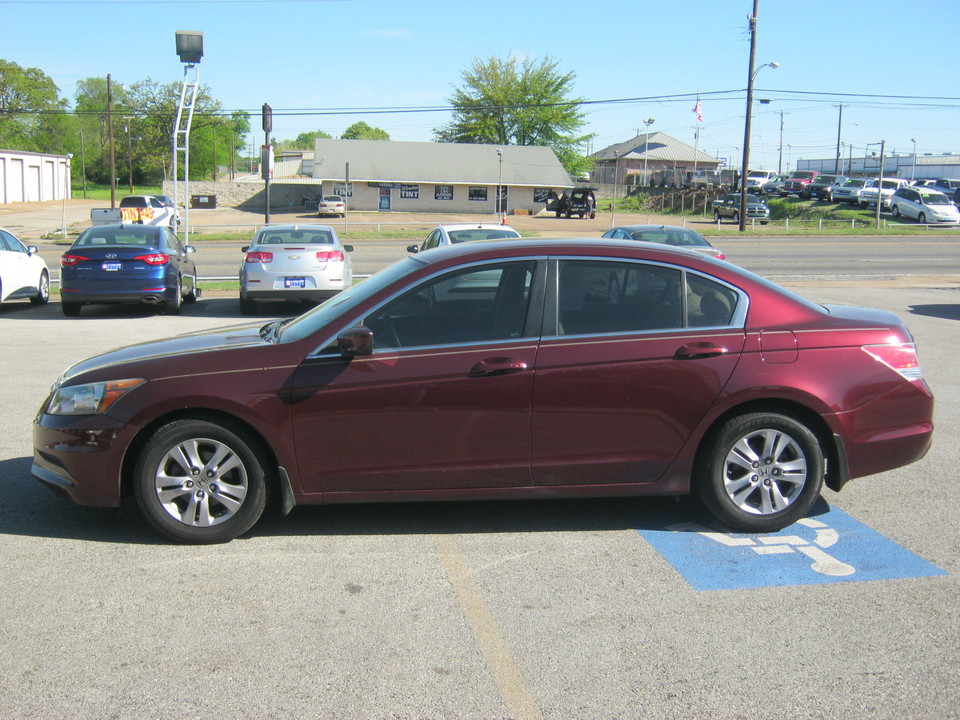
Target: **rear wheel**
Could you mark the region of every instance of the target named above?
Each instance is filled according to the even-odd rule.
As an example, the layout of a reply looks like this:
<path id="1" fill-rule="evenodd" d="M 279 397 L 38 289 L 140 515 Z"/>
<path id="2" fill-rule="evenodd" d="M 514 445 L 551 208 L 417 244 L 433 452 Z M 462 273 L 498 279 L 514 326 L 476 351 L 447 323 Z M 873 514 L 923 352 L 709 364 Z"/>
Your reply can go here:
<path id="1" fill-rule="evenodd" d="M 140 508 L 150 523 L 163 534 L 179 542 L 202 544 L 227 542 L 249 530 L 261 516 L 266 502 L 266 483 L 265 472 L 256 448 L 258 444 L 242 428 L 195 419 L 176 420 L 159 428 L 146 443 L 136 462 L 134 478 L 134 490 Z"/>
<path id="2" fill-rule="evenodd" d="M 732 216 L 732 221 L 735 223 L 739 223 L 740 216 L 738 211 L 734 211 L 734 212 Z"/>
<path id="3" fill-rule="evenodd" d="M 80 315 L 81 309 L 81 304 L 77 302 L 62 301 L 61 304 L 61 308 L 64 315 L 68 317 L 75 317 Z"/>
<path id="4" fill-rule="evenodd" d="M 779 530 L 795 522 L 806 514 L 818 498 L 822 484 L 825 466 L 823 451 L 817 438 L 807 426 L 792 417 L 780 414 L 760 412 L 734 417 L 725 423 L 698 460 L 696 476 L 696 490 L 706 506 L 720 521 L 734 530 L 742 532 L 769 532 Z"/>
<path id="5" fill-rule="evenodd" d="M 169 315 L 179 315 L 180 313 L 182 300 L 182 286 L 180 277 L 178 275 L 176 282 L 172 299 L 166 301 L 164 305 L 164 312 Z"/>
<path id="6" fill-rule="evenodd" d="M 919 224 L 926 224 L 926 218 L 925 213 L 921 212 L 920 212 L 917 219 Z"/>
<path id="7" fill-rule="evenodd" d="M 898 206 L 894 205 L 892 208 L 892 215 L 897 218 L 901 217 L 901 213 Z"/>
<path id="8" fill-rule="evenodd" d="M 38 282 L 38 290 L 36 294 L 30 298 L 30 302 L 35 305 L 43 305 L 48 303 L 49 299 L 49 277 L 48 272 L 45 270 L 41 272 Z"/>

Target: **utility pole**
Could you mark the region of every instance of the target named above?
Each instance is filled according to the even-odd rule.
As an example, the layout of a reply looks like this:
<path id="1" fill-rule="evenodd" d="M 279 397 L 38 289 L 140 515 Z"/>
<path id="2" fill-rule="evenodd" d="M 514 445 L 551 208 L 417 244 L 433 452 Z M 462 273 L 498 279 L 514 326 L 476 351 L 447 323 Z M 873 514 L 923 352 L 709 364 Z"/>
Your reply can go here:
<path id="1" fill-rule="evenodd" d="M 107 74 L 107 106 L 108 128 L 110 166 L 110 183 L 111 209 L 116 208 L 116 177 L 115 154 L 114 136 L 113 127 L 113 104 L 111 75 Z"/>
<path id="2" fill-rule="evenodd" d="M 749 168 L 749 154 L 754 77 L 755 73 L 754 69 L 756 56 L 756 32 L 759 0 L 753 0 L 753 9 L 749 19 L 750 41 L 748 79 L 744 139 L 741 175 L 739 225 L 738 230 L 743 233 L 746 228 L 747 200 L 747 184 L 746 179 Z"/>
<path id="3" fill-rule="evenodd" d="M 783 138 L 784 122 L 784 111 L 779 111 L 780 119 L 780 130 L 778 166 L 778 175 L 782 175 Z"/>
<path id="4" fill-rule="evenodd" d="M 841 139 L 842 117 L 842 112 L 845 105 L 841 104 L 838 106 L 839 110 L 836 157 L 835 174 L 839 174 L 842 155 L 841 154 Z"/>

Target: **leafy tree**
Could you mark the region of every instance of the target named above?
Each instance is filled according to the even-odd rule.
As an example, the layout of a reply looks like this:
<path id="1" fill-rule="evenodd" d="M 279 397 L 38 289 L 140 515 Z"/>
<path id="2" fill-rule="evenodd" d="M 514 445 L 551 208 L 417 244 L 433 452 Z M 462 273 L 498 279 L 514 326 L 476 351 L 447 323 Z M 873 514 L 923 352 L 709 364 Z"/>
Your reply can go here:
<path id="1" fill-rule="evenodd" d="M 382 129 L 369 126 L 365 121 L 358 121 L 347 128 L 341 136 L 341 139 L 383 140 L 389 140 L 390 138 L 388 133 Z"/>
<path id="2" fill-rule="evenodd" d="M 13 62 L 0 60 L 0 146 L 9 149 L 40 152 L 54 152 L 63 149 L 66 135 L 66 127 L 63 114 L 66 109 L 66 101 L 60 98 L 58 88 L 46 74 L 35 68 L 24 68 Z"/>
<path id="3" fill-rule="evenodd" d="M 510 58 L 504 60 L 493 57 L 487 60 L 476 59 L 471 67 L 462 73 L 463 86 L 455 88 L 454 95 L 449 99 L 454 109 L 449 124 L 435 130 L 435 138 L 441 142 L 551 146 L 568 172 L 579 173 L 588 168 L 590 163 L 582 151 L 593 135 L 580 133 L 586 122 L 586 115 L 580 108 L 584 98 L 570 97 L 575 72 L 561 72 L 556 61 L 546 58 L 541 60 Z"/>
<path id="4" fill-rule="evenodd" d="M 322 130 L 301 133 L 294 139 L 276 141 L 272 142 L 276 150 L 313 150 L 315 144 L 315 140 L 319 138 L 332 138 L 330 134 Z"/>

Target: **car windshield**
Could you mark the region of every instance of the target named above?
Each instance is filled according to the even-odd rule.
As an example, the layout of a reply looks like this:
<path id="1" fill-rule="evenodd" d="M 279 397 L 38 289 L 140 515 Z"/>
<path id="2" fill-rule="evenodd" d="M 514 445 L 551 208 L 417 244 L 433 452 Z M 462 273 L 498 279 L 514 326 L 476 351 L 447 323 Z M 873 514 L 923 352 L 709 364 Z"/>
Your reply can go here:
<path id="1" fill-rule="evenodd" d="M 923 203 L 927 205 L 952 205 L 952 203 L 943 193 L 922 193 L 920 196 Z"/>
<path id="2" fill-rule="evenodd" d="M 674 246 L 693 247 L 711 247 L 707 241 L 694 232 L 664 228 L 657 228 L 653 229 L 637 230 L 629 232 L 632 238 L 638 241 L 661 243 Z"/>
<path id="3" fill-rule="evenodd" d="M 862 187 L 865 185 L 866 181 L 862 179 L 850 179 L 844 183 L 843 187 Z"/>
<path id="4" fill-rule="evenodd" d="M 423 265 L 423 261 L 410 256 L 376 273 L 369 278 L 348 288 L 300 316 L 295 318 L 283 326 L 278 334 L 278 341 L 282 343 L 296 342 L 315 334 L 325 326 L 340 318 L 346 319 L 352 309 L 358 306 L 370 297 L 400 278 L 414 271 Z M 317 338 L 326 342 L 331 338 Z M 337 332 L 344 328 L 336 327 Z"/>
<path id="5" fill-rule="evenodd" d="M 100 226 L 89 229 L 81 234 L 72 247 L 115 246 L 127 246 L 152 247 L 157 246 L 159 235 L 155 227 L 129 226 L 112 227 L 108 226 Z"/>
<path id="6" fill-rule="evenodd" d="M 762 204 L 763 202 L 760 198 L 754 195 L 747 194 L 747 199 L 748 203 L 755 203 Z"/>
<path id="7" fill-rule="evenodd" d="M 447 233 L 451 243 L 456 244 L 473 241 L 495 239 L 512 239 L 520 237 L 519 233 L 511 229 L 489 228 L 474 228 L 462 230 L 452 230 Z"/>
<path id="8" fill-rule="evenodd" d="M 298 245 L 315 244 L 333 245 L 338 244 L 332 230 L 294 229 L 280 230 L 264 229 L 255 241 L 254 245 L 279 245 L 294 244 Z"/>
<path id="9" fill-rule="evenodd" d="M 810 172 L 794 172 L 790 177 L 790 179 L 812 179 L 814 173 Z"/>
<path id="10" fill-rule="evenodd" d="M 896 181 L 891 181 L 884 180 L 882 183 L 882 189 L 897 189 L 900 187 L 900 183 Z"/>

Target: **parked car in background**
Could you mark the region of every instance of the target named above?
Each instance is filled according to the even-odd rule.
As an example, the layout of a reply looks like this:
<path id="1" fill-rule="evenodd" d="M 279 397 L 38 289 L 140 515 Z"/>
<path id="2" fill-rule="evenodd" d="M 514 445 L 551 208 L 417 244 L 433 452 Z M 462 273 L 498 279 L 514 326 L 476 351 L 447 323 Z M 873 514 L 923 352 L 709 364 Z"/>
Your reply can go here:
<path id="1" fill-rule="evenodd" d="M 779 192 L 782 197 L 792 194 L 802 196 L 807 186 L 817 178 L 821 174 L 817 171 L 794 171 L 780 187 Z"/>
<path id="2" fill-rule="evenodd" d="M 492 223 L 463 223 L 441 225 L 431 230 L 421 244 L 407 246 L 407 252 L 416 253 L 438 247 L 481 240 L 510 239 L 519 239 L 522 235 L 511 226 Z"/>
<path id="3" fill-rule="evenodd" d="M 749 192 L 758 193 L 765 193 L 764 186 L 778 176 L 775 172 L 767 170 L 750 170 L 747 175 L 747 186 Z"/>
<path id="4" fill-rule="evenodd" d="M 960 212 L 950 199 L 945 194 L 928 187 L 905 186 L 896 190 L 890 199 L 891 211 L 894 217 L 906 217 L 914 219 L 921 224 L 941 224 L 945 223 L 954 224 L 960 223 Z"/>
<path id="5" fill-rule="evenodd" d="M 841 175 L 820 175 L 817 179 L 810 183 L 805 190 L 803 196 L 807 198 L 816 198 L 820 200 L 829 201 L 833 201 L 833 191 L 844 183 L 849 178 Z"/>
<path id="6" fill-rule="evenodd" d="M 935 186 L 936 182 L 936 179 L 915 179 L 911 181 L 911 185 L 918 186 Z M 941 188 L 940 192 L 944 192 Z M 948 194 L 947 192 L 943 194 Z"/>
<path id="7" fill-rule="evenodd" d="M 317 213 L 318 217 L 332 215 L 342 217 L 345 215 L 345 204 L 343 198 L 338 195 L 322 195 L 317 204 Z"/>
<path id="8" fill-rule="evenodd" d="M 632 225 L 612 228 L 603 234 L 603 238 L 659 243 L 674 247 L 687 248 L 721 260 L 725 259 L 724 253 L 714 247 L 698 233 L 688 228 L 678 226 L 660 225 Z"/>
<path id="9" fill-rule="evenodd" d="M 169 206 L 157 196 L 147 195 L 130 195 L 122 198 L 119 203 L 122 223 L 130 223 L 165 226 L 175 230 L 180 220 L 176 209 L 171 202 Z"/>
<path id="10" fill-rule="evenodd" d="M 714 221 L 720 223 L 724 218 L 728 218 L 739 224 L 741 207 L 741 193 L 728 193 L 723 198 L 713 201 L 712 206 Z M 769 208 L 758 195 L 747 194 L 746 220 L 757 221 L 764 225 L 769 222 L 770 212 Z"/>
<path id="11" fill-rule="evenodd" d="M 857 204 L 862 190 L 869 181 L 864 178 L 849 178 L 840 185 L 833 188 L 831 192 L 831 197 L 834 202 L 842 203 Z"/>
<path id="12" fill-rule="evenodd" d="M 863 188 L 858 199 L 858 203 L 860 207 L 867 207 L 871 205 L 875 205 L 880 197 L 883 209 L 889 209 L 890 205 L 890 199 L 895 191 L 900 188 L 909 185 L 909 181 L 901 178 L 882 178 L 882 187 L 878 187 L 880 179 L 876 178 Z"/>
<path id="13" fill-rule="evenodd" d="M 595 194 L 596 188 L 579 187 L 573 189 L 570 193 L 564 192 L 559 196 L 551 192 L 545 207 L 548 212 L 554 212 L 557 218 L 561 217 L 570 218 L 575 215 L 582 219 L 586 216 L 593 219 L 596 213 L 596 199 Z"/>
<path id="14" fill-rule="evenodd" d="M 213 543 L 231 540 L 255 526 L 269 496 L 280 500 L 284 513 L 304 503 L 696 494 L 724 526 L 738 532 L 761 533 L 785 528 L 810 513 L 824 484 L 837 492 L 851 479 L 900 467 L 924 457 L 933 434 L 933 404 L 910 332 L 895 314 L 875 309 L 814 304 L 730 263 L 664 246 L 622 240 L 539 240 L 464 243 L 405 258 L 299 317 L 203 331 L 114 350 L 75 364 L 61 373 L 33 422 L 33 478 L 82 505 L 116 508 L 132 494 L 146 519 L 160 532 L 179 543 Z"/>
<path id="15" fill-rule="evenodd" d="M 932 186 L 935 189 L 949 196 L 951 196 L 958 189 L 960 189 L 960 179 L 948 178 L 940 178 L 935 180 Z"/>
<path id="16" fill-rule="evenodd" d="M 251 244 L 240 249 L 245 254 L 239 270 L 240 289 L 239 294 L 240 311 L 244 314 L 254 314 L 258 301 L 271 300 L 319 302 L 336 295 L 353 284 L 352 264 L 348 253 L 354 251 L 351 245 L 342 245 L 335 230 L 328 225 L 310 224 L 275 224 L 262 227 L 254 235 Z"/>
<path id="17" fill-rule="evenodd" d="M 780 174 L 775 176 L 763 184 L 760 188 L 763 194 L 779 194 L 780 189 L 784 183 L 785 183 L 789 176 L 784 174 Z"/>
<path id="18" fill-rule="evenodd" d="M 0 302 L 22 299 L 26 299 L 36 305 L 46 304 L 49 299 L 50 284 L 49 271 L 36 246 L 26 246 L 9 230 L 0 229 Z"/>
<path id="19" fill-rule="evenodd" d="M 60 259 L 61 308 L 64 315 L 72 317 L 80 314 L 82 305 L 90 304 L 141 303 L 154 305 L 168 314 L 179 314 L 182 302 L 194 303 L 200 294 L 195 264 L 191 256 L 196 251 L 191 245 L 184 246 L 169 226 L 122 224 L 95 226 L 84 230 Z"/>

